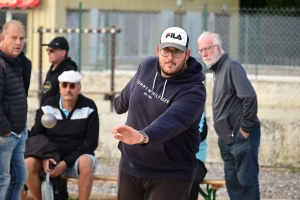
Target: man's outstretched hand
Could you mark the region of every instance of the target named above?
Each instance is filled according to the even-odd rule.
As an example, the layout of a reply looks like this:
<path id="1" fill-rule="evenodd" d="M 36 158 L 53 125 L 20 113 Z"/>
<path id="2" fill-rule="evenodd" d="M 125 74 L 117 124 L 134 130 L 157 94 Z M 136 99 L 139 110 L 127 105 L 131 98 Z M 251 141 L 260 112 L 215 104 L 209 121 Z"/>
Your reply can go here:
<path id="1" fill-rule="evenodd" d="M 143 140 L 143 135 L 138 131 L 129 126 L 125 125 L 120 125 L 112 130 L 113 137 L 118 140 L 130 145 L 137 144 L 141 143 Z M 148 141 L 148 136 L 147 138 L 145 143 L 149 142 Z"/>

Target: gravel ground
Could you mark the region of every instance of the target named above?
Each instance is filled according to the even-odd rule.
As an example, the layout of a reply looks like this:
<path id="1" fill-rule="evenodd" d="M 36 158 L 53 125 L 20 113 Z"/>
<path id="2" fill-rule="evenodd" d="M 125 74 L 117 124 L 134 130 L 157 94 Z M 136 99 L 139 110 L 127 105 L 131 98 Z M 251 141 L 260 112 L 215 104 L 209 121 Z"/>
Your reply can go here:
<path id="1" fill-rule="evenodd" d="M 260 173 L 259 177 L 260 185 L 261 198 L 264 199 L 300 199 L 300 169 L 276 168 L 260 167 Z M 217 178 L 224 177 L 223 166 L 222 164 L 207 164 L 208 171 L 207 178 Z M 220 197 L 228 197 L 226 188 L 222 188 L 217 191 L 217 195 Z"/>
<path id="2" fill-rule="evenodd" d="M 289 200 L 296 199 L 300 199 L 300 169 L 280 168 L 273 168 L 261 167 L 259 179 L 260 179 L 260 183 L 261 199 L 272 199 L 281 200 L 285 199 Z M 112 194 L 116 194 L 117 190 L 117 186 L 115 182 L 110 182 L 98 181 L 94 183 L 93 189 L 92 193 Z M 112 175 L 117 175 L 118 169 L 118 161 L 110 161 L 109 163 L 99 160 L 98 165 L 98 169 L 97 173 L 101 174 Z M 205 164 L 208 169 L 208 173 L 206 177 L 207 178 L 217 179 L 224 178 L 223 168 L 223 164 L 207 163 Z M 217 198 L 229 198 L 225 187 L 217 190 Z M 71 180 L 68 184 L 68 188 L 70 192 L 77 192 L 76 180 Z"/>

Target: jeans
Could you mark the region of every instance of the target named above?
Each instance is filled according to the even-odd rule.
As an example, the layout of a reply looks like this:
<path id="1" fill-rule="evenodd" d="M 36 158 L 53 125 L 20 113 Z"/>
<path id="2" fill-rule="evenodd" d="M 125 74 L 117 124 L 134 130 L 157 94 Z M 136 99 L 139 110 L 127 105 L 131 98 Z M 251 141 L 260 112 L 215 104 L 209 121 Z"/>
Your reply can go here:
<path id="1" fill-rule="evenodd" d="M 220 140 L 219 138 L 218 142 L 222 158 L 224 162 L 224 169 L 226 184 L 229 196 L 231 200 L 259 200 L 260 198 L 258 173 L 259 175 L 258 154 L 258 150 L 260 143 L 260 127 L 253 127 L 247 139 L 242 135 L 240 131 L 237 132 L 234 143 L 227 145 Z"/>
<path id="2" fill-rule="evenodd" d="M 18 200 L 20 196 L 20 193 L 27 179 L 28 175 L 24 160 L 25 142 L 27 138 L 28 130 L 27 132 L 27 125 L 24 130 L 20 135 L 22 137 L 18 137 L 12 134 L 7 137 L 0 137 L 0 200 Z"/>

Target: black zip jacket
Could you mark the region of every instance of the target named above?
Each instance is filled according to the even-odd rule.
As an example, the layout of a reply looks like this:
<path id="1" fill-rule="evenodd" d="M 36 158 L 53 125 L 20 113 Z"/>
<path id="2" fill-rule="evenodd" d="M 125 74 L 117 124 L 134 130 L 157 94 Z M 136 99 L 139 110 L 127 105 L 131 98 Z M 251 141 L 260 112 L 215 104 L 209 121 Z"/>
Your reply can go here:
<path id="1" fill-rule="evenodd" d="M 45 134 L 49 141 L 57 144 L 58 146 L 61 157 L 61 160 L 65 161 L 68 167 L 72 167 L 78 157 L 84 154 L 93 154 L 96 149 L 98 145 L 99 133 L 99 118 L 97 108 L 94 101 L 80 94 L 74 108 L 69 114 L 67 118 L 61 109 L 60 111 L 59 103 L 60 95 L 57 95 L 46 100 L 41 107 L 37 112 L 34 126 L 31 131 L 29 138 L 36 135 L 41 134 Z M 45 128 L 41 123 L 41 118 L 44 113 L 49 113 L 54 114 L 57 120 L 57 124 L 52 128 Z"/>

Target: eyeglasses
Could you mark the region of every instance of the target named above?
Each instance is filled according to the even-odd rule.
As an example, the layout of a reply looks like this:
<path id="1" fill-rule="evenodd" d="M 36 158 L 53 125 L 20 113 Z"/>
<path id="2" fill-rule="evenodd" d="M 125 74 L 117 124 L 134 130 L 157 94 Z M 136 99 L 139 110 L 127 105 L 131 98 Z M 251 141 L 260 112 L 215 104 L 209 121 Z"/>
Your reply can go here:
<path id="1" fill-rule="evenodd" d="M 168 57 L 170 55 L 171 51 L 174 58 L 179 58 L 183 55 L 183 51 L 177 50 L 177 49 L 172 51 L 168 49 L 169 48 L 162 48 L 164 49 L 160 49 L 160 54 L 165 57 Z"/>
<path id="2" fill-rule="evenodd" d="M 214 46 L 210 46 L 202 49 L 200 49 L 196 51 L 200 54 L 204 52 L 204 51 L 207 52 L 211 50 L 212 50 L 212 48 L 217 46 L 219 45 L 212 45 Z"/>
<path id="3" fill-rule="evenodd" d="M 52 53 L 56 51 L 58 49 L 51 49 L 47 48 L 46 51 L 50 53 Z"/>
<path id="4" fill-rule="evenodd" d="M 68 87 L 69 84 L 70 89 L 74 89 L 76 86 L 76 84 L 74 83 L 62 82 L 61 85 L 61 87 L 65 89 L 66 88 Z"/>

